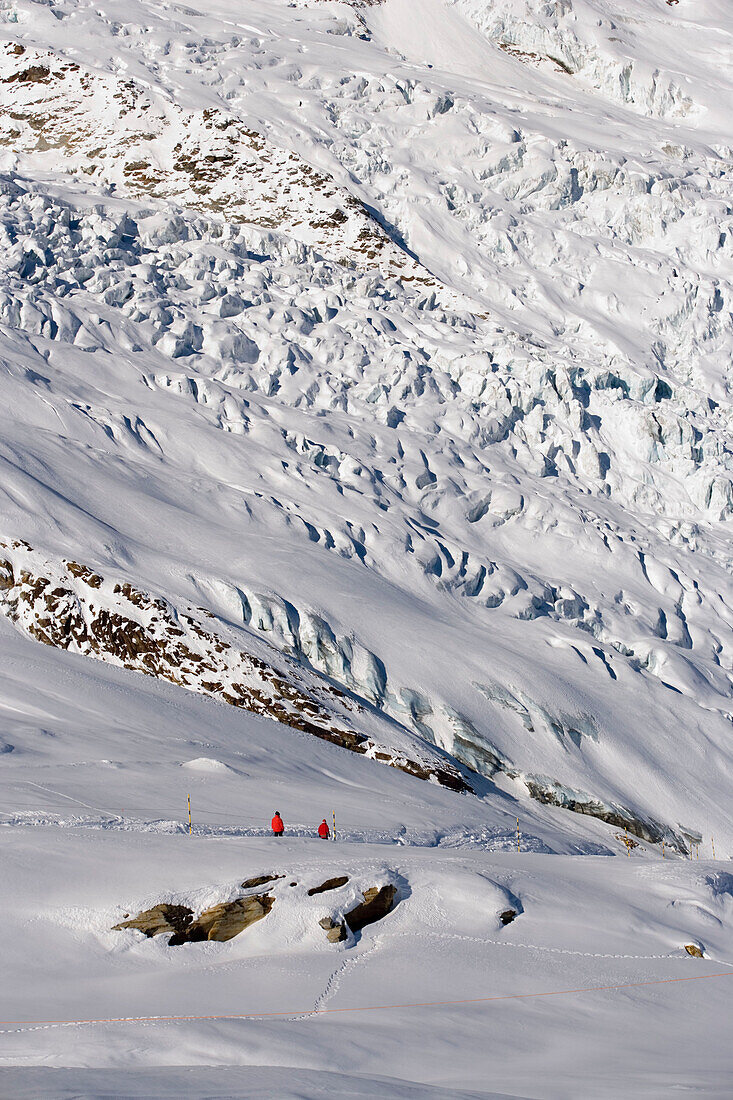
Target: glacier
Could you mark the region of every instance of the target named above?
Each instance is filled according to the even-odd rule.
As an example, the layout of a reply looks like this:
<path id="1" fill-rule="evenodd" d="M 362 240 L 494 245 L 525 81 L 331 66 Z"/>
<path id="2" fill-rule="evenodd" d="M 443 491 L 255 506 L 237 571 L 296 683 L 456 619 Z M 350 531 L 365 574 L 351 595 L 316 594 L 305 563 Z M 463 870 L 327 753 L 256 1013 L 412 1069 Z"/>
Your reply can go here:
<path id="1" fill-rule="evenodd" d="M 51 837 L 77 863 L 69 837 L 90 838 L 131 862 L 143 836 L 158 846 L 145 888 L 126 882 L 124 905 L 143 907 L 165 862 L 184 869 L 184 784 L 199 784 L 215 802 L 190 873 L 205 877 L 217 835 L 264 860 L 269 804 L 298 787 L 294 845 L 306 842 L 308 798 L 327 799 L 344 819 L 343 845 L 398 846 L 418 879 L 436 859 L 437 891 L 450 891 L 449 851 L 460 850 L 467 877 L 490 851 L 508 891 L 525 855 L 545 892 L 543 859 L 556 860 L 579 909 L 607 872 L 620 892 L 658 872 L 661 883 L 689 881 L 698 939 L 724 923 L 728 895 L 714 863 L 733 852 L 733 653 L 731 373 L 733 350 L 733 17 L 715 0 L 456 0 L 212 0 L 208 3 L 2 0 L 0 159 L 0 632 L 3 647 L 1 837 Z M 435 1069 L 425 1078 L 392 1053 L 384 1096 L 447 1084 Z M 581 1079 L 541 1085 L 505 1070 L 496 1088 L 526 1096 L 583 1095 Z M 147 742 L 145 707 L 159 747 L 132 769 L 102 701 L 117 700 L 126 743 Z M 114 954 L 114 938 L 88 900 L 84 927 Z M 640 1076 L 625 1081 L 628 1095 L 665 1095 L 660 1076 L 643 1093 Z M 629 915 L 617 897 L 606 902 L 620 933 Z M 90 1070 L 103 1064 L 97 1047 L 76 1055 Z M 478 1068 L 452 1084 L 481 1091 Z M 189 905 L 193 896 L 170 884 L 168 901 Z M 228 1065 L 230 1040 L 211 1038 Z M 480 906 L 477 883 L 457 887 Z M 232 858 L 215 881 L 233 880 Z"/>

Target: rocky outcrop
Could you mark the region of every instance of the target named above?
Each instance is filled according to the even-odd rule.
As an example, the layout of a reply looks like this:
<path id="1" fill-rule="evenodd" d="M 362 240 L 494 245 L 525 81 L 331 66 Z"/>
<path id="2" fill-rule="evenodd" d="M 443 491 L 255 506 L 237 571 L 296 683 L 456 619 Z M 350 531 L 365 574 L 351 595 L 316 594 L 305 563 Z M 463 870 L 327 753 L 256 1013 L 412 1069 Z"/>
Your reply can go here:
<path id="1" fill-rule="evenodd" d="M 681 837 L 668 828 L 655 821 L 639 818 L 623 807 L 605 804 L 600 800 L 582 792 L 568 790 L 552 780 L 536 776 L 524 776 L 523 779 L 531 797 L 543 804 L 556 806 L 580 814 L 594 817 L 614 826 L 623 828 L 641 839 L 650 843 L 658 843 L 664 839 L 672 847 L 686 854 L 687 848 Z"/>
<path id="2" fill-rule="evenodd" d="M 346 923 L 352 932 L 356 933 L 366 926 L 380 920 L 393 909 L 397 893 L 397 888 L 391 884 L 380 887 L 372 887 L 363 892 L 364 901 L 346 913 L 344 918 Z"/>
<path id="3" fill-rule="evenodd" d="M 346 884 L 349 880 L 348 876 L 344 875 L 327 879 L 320 885 L 307 890 L 308 896 L 312 896 L 339 888 Z"/>
<path id="4" fill-rule="evenodd" d="M 348 933 L 356 934 L 365 927 L 382 919 L 394 908 L 398 889 L 392 884 L 387 884 L 381 887 L 375 886 L 363 891 L 363 901 L 344 914 L 343 919 L 326 916 L 319 921 L 320 926 L 326 931 L 329 942 L 342 942 L 348 938 Z M 317 893 L 321 891 L 317 889 L 308 893 Z M 337 878 L 329 881 L 340 882 Z"/>
<path id="5" fill-rule="evenodd" d="M 434 286 L 434 280 L 394 243 L 365 206 L 326 175 L 218 107 L 191 111 L 158 99 L 152 89 L 98 70 L 87 70 L 48 51 L 34 50 L 14 42 L 0 47 L 0 100 L 9 106 L 0 123 L 0 144 L 53 160 L 62 154 L 70 170 L 80 170 L 100 184 L 106 183 L 131 196 L 165 198 L 193 208 L 222 214 L 230 221 L 242 221 L 284 232 L 349 266 L 367 270 L 378 267 L 390 275 L 407 275 Z"/>
<path id="6" fill-rule="evenodd" d="M 412 759 L 370 739 L 352 726 L 351 719 L 365 712 L 357 699 L 261 643 L 260 648 L 274 663 L 229 641 L 214 616 L 202 609 L 176 607 L 163 598 L 143 592 L 126 580 L 111 581 L 78 561 L 47 562 L 22 540 L 0 541 L 0 610 L 27 634 L 46 645 L 75 652 L 155 677 L 288 725 L 356 753 L 365 755 L 422 779 L 432 779 L 456 791 L 469 789 L 459 772 L 446 762 Z"/>
<path id="7" fill-rule="evenodd" d="M 327 931 L 327 938 L 329 942 L 334 943 L 342 942 L 347 939 L 347 935 L 346 927 L 343 921 L 338 921 L 329 916 L 322 918 L 319 922 L 319 926 Z"/>
<path id="8" fill-rule="evenodd" d="M 258 887 L 285 877 L 285 875 L 271 874 L 267 875 L 255 876 L 244 881 L 241 885 L 241 889 L 249 889 Z"/>
<path id="9" fill-rule="evenodd" d="M 247 894 L 212 905 L 196 915 L 189 906 L 163 902 L 139 913 L 134 918 L 125 913 L 125 919 L 114 926 L 113 930 L 137 930 L 149 938 L 161 935 L 167 936 L 169 946 L 206 941 L 226 942 L 266 917 L 274 906 L 278 890 L 285 890 L 287 896 L 280 901 L 288 906 L 292 896 L 286 888 L 298 886 L 296 881 L 285 882 L 286 874 L 272 872 L 247 878 L 241 885 L 242 890 L 256 889 L 267 883 L 272 883 L 272 893 Z M 340 909 L 319 919 L 319 925 L 326 932 L 328 941 L 334 943 L 345 941 L 365 927 L 380 920 L 394 909 L 398 898 L 396 885 L 389 883 L 370 887 L 362 891 L 363 901 L 344 912 Z M 349 882 L 349 875 L 332 876 L 305 892 L 308 898 L 342 888 Z"/>
<path id="10" fill-rule="evenodd" d="M 684 946 L 685 950 L 690 956 L 698 958 L 705 958 L 704 951 L 699 945 L 695 944 L 685 944 Z"/>
<path id="11" fill-rule="evenodd" d="M 216 905 L 206 910 L 182 931 L 171 937 L 168 944 L 175 946 L 188 942 L 213 941 L 224 942 L 233 938 L 250 926 L 267 916 L 274 904 L 275 898 L 270 895 L 252 895 L 247 897 Z"/>
<path id="12" fill-rule="evenodd" d="M 114 926 L 112 930 L 136 929 L 149 938 L 162 934 L 169 935 L 173 937 L 184 935 L 191 924 L 193 916 L 192 910 L 185 906 L 162 903 L 139 913 L 136 917 L 124 921 Z"/>
<path id="13" fill-rule="evenodd" d="M 193 920 L 193 910 L 185 906 L 162 903 L 114 926 L 113 930 L 136 929 L 149 938 L 162 934 L 169 935 L 169 946 L 177 946 L 184 943 L 208 940 L 223 942 L 233 938 L 249 926 L 264 918 L 271 910 L 275 900 L 271 895 L 254 895 L 217 905 L 206 910 Z"/>

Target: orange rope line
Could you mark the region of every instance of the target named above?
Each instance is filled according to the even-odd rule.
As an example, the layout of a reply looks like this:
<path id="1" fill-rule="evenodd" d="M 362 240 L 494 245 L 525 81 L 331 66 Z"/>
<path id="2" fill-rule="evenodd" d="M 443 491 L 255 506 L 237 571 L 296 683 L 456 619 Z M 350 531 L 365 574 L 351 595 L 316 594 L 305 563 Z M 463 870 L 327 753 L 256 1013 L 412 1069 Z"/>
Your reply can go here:
<path id="1" fill-rule="evenodd" d="M 442 1006 L 474 1004 L 517 999 L 537 998 L 600 991 L 606 991 L 694 981 L 733 976 L 733 970 L 712 974 L 595 986 L 532 993 L 497 995 L 469 999 L 451 1000 L 368 1006 L 260 1012 L 237 1014 L 124 1017 L 80 1020 L 0 1021 L 0 1027 L 17 1027 L 21 1028 L 124 1023 L 133 1022 L 183 1022 L 254 1019 L 288 1016 L 310 1016 L 326 1014 Z"/>

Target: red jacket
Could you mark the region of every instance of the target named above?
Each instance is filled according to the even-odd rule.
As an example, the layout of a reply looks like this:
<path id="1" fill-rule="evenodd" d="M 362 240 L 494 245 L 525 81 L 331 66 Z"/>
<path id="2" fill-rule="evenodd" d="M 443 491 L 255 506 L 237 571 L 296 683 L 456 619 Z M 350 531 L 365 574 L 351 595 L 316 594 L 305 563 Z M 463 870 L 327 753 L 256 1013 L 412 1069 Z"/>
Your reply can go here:
<path id="1" fill-rule="evenodd" d="M 284 831 L 284 824 L 282 819 L 278 813 L 273 818 L 271 824 L 272 829 L 273 833 L 278 834 L 282 834 Z"/>
<path id="2" fill-rule="evenodd" d="M 325 819 L 324 819 L 318 828 L 318 833 L 319 837 L 326 839 L 329 837 L 329 829 Z"/>

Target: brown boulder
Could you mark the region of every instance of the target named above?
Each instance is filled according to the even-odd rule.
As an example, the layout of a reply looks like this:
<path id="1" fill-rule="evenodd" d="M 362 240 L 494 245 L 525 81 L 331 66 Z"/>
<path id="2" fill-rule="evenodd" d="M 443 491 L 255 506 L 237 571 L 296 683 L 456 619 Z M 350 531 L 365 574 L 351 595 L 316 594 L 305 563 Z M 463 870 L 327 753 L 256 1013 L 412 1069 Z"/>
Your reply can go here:
<path id="1" fill-rule="evenodd" d="M 260 886 L 272 881 L 273 881 L 286 877 L 283 875 L 271 874 L 267 875 L 258 876 L 245 880 L 241 885 L 241 889 L 248 889 Z"/>
<path id="2" fill-rule="evenodd" d="M 184 906 L 162 903 L 138 914 L 135 918 L 124 921 L 114 926 L 112 930 L 121 930 L 129 928 L 133 928 L 142 932 L 148 937 L 163 934 L 185 935 L 186 931 L 192 920 L 192 910 Z"/>
<path id="3" fill-rule="evenodd" d="M 320 885 L 307 890 L 308 896 L 313 896 L 325 892 L 339 888 L 349 882 L 349 877 L 345 875 L 332 878 L 327 880 Z"/>
<path id="4" fill-rule="evenodd" d="M 229 902 L 219 904 L 206 910 L 181 933 L 171 937 L 169 944 L 173 946 L 188 942 L 199 942 L 205 940 L 224 942 L 233 938 L 246 928 L 264 918 L 271 911 L 275 898 L 269 895 L 254 895 Z"/>
<path id="5" fill-rule="evenodd" d="M 352 932 L 356 933 L 366 926 L 380 920 L 392 910 L 397 892 L 395 885 L 389 884 L 381 888 L 373 887 L 363 892 L 364 901 L 345 914 L 345 921 Z"/>
<path id="6" fill-rule="evenodd" d="M 343 921 L 339 922 L 334 921 L 331 917 L 325 917 L 318 922 L 322 928 L 327 931 L 327 939 L 333 943 L 341 942 L 347 938 L 347 933 L 345 925 Z"/>

